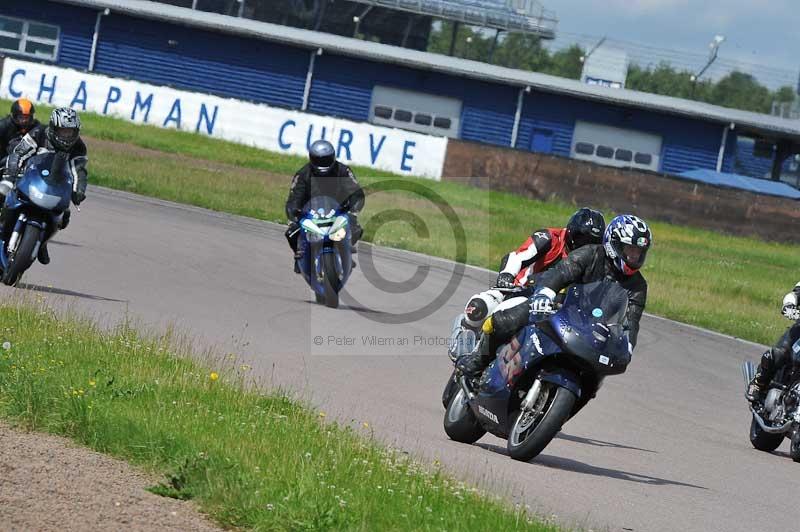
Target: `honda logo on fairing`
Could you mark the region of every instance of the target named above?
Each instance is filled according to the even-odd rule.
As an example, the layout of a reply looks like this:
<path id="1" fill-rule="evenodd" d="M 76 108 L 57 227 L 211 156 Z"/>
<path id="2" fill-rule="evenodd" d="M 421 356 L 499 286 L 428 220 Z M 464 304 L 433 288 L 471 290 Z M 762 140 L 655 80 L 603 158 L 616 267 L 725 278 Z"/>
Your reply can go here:
<path id="1" fill-rule="evenodd" d="M 479 405 L 478 408 L 480 414 L 494 422 L 495 424 L 499 424 L 499 421 L 497 416 L 493 413 L 481 405 Z"/>

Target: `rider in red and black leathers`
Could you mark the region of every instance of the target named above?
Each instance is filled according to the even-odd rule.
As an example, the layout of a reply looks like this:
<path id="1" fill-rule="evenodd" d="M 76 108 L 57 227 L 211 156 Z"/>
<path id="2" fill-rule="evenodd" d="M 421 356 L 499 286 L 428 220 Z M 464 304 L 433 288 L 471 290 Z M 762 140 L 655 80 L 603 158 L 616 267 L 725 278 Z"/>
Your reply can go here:
<path id="1" fill-rule="evenodd" d="M 652 242 L 651 233 L 645 222 L 635 216 L 624 215 L 614 218 L 605 230 L 602 245 L 586 245 L 569 254 L 565 259 L 543 273 L 537 280 L 536 292 L 530 300 L 521 297 L 506 301 L 507 308 L 500 307 L 483 325 L 483 335 L 475 351 L 458 359 L 457 366 L 468 377 L 474 378 L 480 375 L 493 359 L 497 348 L 528 323 L 532 316 L 549 312 L 559 291 L 573 284 L 584 284 L 607 279 L 616 280 L 628 293 L 629 297 L 626 320 L 631 353 L 638 339 L 639 322 L 645 307 L 647 294 L 647 284 L 639 269 L 644 263 L 647 252 Z"/>
<path id="2" fill-rule="evenodd" d="M 300 258 L 297 243 L 300 229 L 298 222 L 304 207 L 311 198 L 324 196 L 333 198 L 339 203 L 348 207 L 350 221 L 353 252 L 356 253 L 355 245 L 364 232 L 358 222 L 357 216 L 364 206 L 365 200 L 364 193 L 351 169 L 346 165 L 336 160 L 334 148 L 329 141 L 320 140 L 313 143 L 309 150 L 309 162 L 298 171 L 293 178 L 285 208 L 286 214 L 290 221 L 289 226 L 285 234 L 296 260 Z M 299 273 L 299 267 L 295 263 L 295 271 Z"/>
<path id="3" fill-rule="evenodd" d="M 506 255 L 501 262 L 501 269 L 495 283 L 495 288 L 477 294 L 471 298 L 466 306 L 462 326 L 476 330 L 480 329 L 484 321 L 505 298 L 505 294 L 496 288 L 528 287 L 532 283 L 534 276 L 558 263 L 570 252 L 584 245 L 600 242 L 605 228 L 605 223 L 602 213 L 585 207 L 573 213 L 565 228 L 546 228 L 535 231 L 520 247 Z"/>

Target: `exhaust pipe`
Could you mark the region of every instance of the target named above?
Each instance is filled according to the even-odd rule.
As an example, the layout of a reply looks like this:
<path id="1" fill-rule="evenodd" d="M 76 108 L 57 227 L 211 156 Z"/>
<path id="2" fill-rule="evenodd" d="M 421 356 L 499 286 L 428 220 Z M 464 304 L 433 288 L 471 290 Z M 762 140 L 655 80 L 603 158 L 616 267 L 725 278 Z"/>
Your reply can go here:
<path id="1" fill-rule="evenodd" d="M 750 360 L 746 360 L 741 367 L 742 373 L 745 383 L 745 388 L 747 388 L 755 376 L 756 371 L 754 363 Z"/>
<path id="2" fill-rule="evenodd" d="M 754 418 L 764 432 L 775 434 L 787 432 L 794 421 L 790 420 L 783 425 L 779 427 L 773 427 L 767 424 L 759 414 L 755 410 L 751 405 L 750 409 L 752 413 Z"/>

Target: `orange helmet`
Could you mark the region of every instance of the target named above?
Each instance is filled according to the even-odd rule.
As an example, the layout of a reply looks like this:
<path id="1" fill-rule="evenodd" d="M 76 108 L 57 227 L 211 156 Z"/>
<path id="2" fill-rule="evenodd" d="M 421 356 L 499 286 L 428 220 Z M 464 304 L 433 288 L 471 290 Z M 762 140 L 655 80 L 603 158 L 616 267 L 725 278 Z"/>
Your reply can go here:
<path id="1" fill-rule="evenodd" d="M 11 109 L 11 118 L 14 124 L 21 130 L 26 131 L 33 125 L 35 110 L 33 103 L 29 100 L 25 98 L 20 98 L 13 102 Z"/>

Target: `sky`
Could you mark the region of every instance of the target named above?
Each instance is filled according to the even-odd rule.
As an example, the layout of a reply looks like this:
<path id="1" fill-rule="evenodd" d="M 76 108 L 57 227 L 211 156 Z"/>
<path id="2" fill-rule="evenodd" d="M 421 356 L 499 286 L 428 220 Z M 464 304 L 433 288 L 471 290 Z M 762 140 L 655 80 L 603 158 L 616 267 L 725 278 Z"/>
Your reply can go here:
<path id="1" fill-rule="evenodd" d="M 575 40 L 592 41 L 580 34 L 633 42 L 665 49 L 692 52 L 698 55 L 686 58 L 689 63 L 703 62 L 709 51 L 708 45 L 715 35 L 724 35 L 726 39 L 719 48 L 719 60 L 723 62 L 734 61 L 752 64 L 753 73 L 770 85 L 790 83 L 796 86 L 800 62 L 800 0 L 540 0 L 545 8 L 555 11 L 558 19 L 556 47 Z"/>

